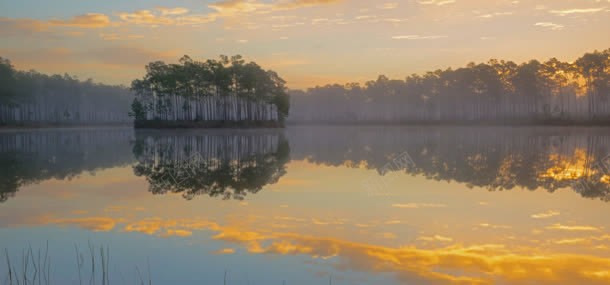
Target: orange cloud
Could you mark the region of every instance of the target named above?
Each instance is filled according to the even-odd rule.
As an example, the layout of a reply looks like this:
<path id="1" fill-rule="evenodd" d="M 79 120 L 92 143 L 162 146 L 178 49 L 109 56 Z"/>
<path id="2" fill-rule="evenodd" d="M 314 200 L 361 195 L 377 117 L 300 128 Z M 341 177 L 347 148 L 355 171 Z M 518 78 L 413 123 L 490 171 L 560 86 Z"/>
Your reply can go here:
<path id="1" fill-rule="evenodd" d="M 52 26 L 78 27 L 81 28 L 101 28 L 110 26 L 112 23 L 109 17 L 106 15 L 98 13 L 88 13 L 88 14 L 76 16 L 68 20 L 51 20 L 47 23 Z"/>
<path id="2" fill-rule="evenodd" d="M 156 9 L 161 12 L 162 15 L 180 15 L 188 13 L 189 11 L 188 9 L 181 7 L 172 8 L 162 7 L 157 7 Z"/>
<path id="3" fill-rule="evenodd" d="M 337 269 L 365 272 L 393 272 L 400 283 L 453 284 L 492 284 L 499 283 L 522 284 L 607 284 L 610 280 L 610 258 L 573 254 L 546 254 L 534 248 L 521 248 L 513 250 L 502 244 L 454 245 L 439 248 L 425 249 L 409 246 L 396 248 L 349 241 L 335 238 L 320 237 L 288 232 L 258 231 L 245 230 L 241 227 L 222 227 L 215 223 L 200 219 L 169 220 L 158 218 L 150 218 L 126 224 L 125 231 L 138 232 L 153 235 L 187 237 L 192 236 L 192 230 L 211 230 L 217 232 L 213 239 L 244 246 L 250 254 L 307 255 L 313 258 L 335 258 Z M 101 217 L 88 217 L 90 218 L 49 220 L 56 224 L 76 225 L 96 231 L 105 231 L 113 229 L 121 220 Z M 560 240 L 555 244 L 586 244 L 588 240 L 604 241 L 610 239 L 609 235 L 605 235 L 586 239 Z M 422 237 L 417 240 L 451 242 L 451 238 L 436 235 L 431 237 Z M 235 252 L 235 248 L 224 248 L 214 253 L 221 254 L 230 254 Z M 393 234 L 385 234 L 385 238 L 393 238 Z"/>
<path id="4" fill-rule="evenodd" d="M 578 226 L 580 225 L 574 226 L 570 226 L 559 224 L 554 224 L 545 228 L 548 229 L 554 230 L 573 231 L 600 231 L 600 229 L 596 227 L 590 226 Z"/>
<path id="5" fill-rule="evenodd" d="M 174 24 L 175 20 L 171 18 L 161 15 L 157 15 L 149 10 L 141 10 L 131 13 L 118 13 L 119 18 L 123 21 L 131 24 L 146 25 L 165 25 Z"/>

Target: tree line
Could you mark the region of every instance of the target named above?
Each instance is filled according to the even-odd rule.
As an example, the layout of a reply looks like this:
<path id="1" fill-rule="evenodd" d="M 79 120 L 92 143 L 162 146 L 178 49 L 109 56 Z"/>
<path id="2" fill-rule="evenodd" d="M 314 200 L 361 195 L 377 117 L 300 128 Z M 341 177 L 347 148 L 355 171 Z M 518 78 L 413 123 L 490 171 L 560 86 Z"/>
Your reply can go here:
<path id="1" fill-rule="evenodd" d="M 0 57 L 0 125 L 80 124 L 128 123 L 133 120 L 128 116 L 129 105 L 133 97 L 128 89 L 122 86 L 114 86 L 95 83 L 90 79 L 83 81 L 67 74 L 46 75 L 33 70 L 27 71 L 19 71 L 15 69 L 9 60 Z"/>
<path id="2" fill-rule="evenodd" d="M 459 122 L 486 121 L 522 123 L 541 122 L 610 122 L 610 49 L 585 54 L 573 62 L 564 62 L 554 58 L 542 62 L 534 60 L 519 64 L 509 61 L 492 59 L 485 63 L 471 63 L 464 67 L 456 69 L 451 68 L 407 76 L 404 80 L 389 78 L 383 75 L 362 85 L 354 83 L 319 86 L 302 91 L 291 91 L 293 106 L 288 122 L 339 122 L 343 123 L 362 122 Z"/>
<path id="3" fill-rule="evenodd" d="M 255 61 L 246 63 L 240 55 L 230 57 L 221 55 L 219 60 L 209 59 L 205 61 L 196 61 L 185 55 L 181 58 L 177 64 L 167 64 L 162 61 L 151 62 L 146 67 L 146 74 L 143 79 L 134 80 L 131 87 L 136 96 L 132 104 L 131 114 L 137 122 L 146 121 L 177 121 L 190 122 L 213 121 L 282 121 L 288 115 L 290 104 L 284 81 L 276 72 L 262 69 Z"/>

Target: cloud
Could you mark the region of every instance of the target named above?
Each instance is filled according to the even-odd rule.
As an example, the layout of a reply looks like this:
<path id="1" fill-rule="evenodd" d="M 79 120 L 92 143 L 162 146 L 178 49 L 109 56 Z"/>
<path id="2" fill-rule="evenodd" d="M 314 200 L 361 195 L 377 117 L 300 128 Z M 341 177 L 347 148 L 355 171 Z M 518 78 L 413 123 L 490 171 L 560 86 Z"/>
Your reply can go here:
<path id="1" fill-rule="evenodd" d="M 84 57 L 85 55 L 91 60 L 109 65 L 142 67 L 149 62 L 158 60 L 167 61 L 176 59 L 179 55 L 172 51 L 157 51 L 144 48 L 125 46 L 115 46 L 113 47 L 109 47 L 97 48 L 85 51 L 82 55 Z"/>
<path id="2" fill-rule="evenodd" d="M 149 10 L 140 10 L 132 13 L 119 13 L 118 15 L 121 20 L 127 23 L 139 25 L 151 25 L 153 26 L 174 24 L 176 20 L 169 17 L 164 16 Z"/>
<path id="3" fill-rule="evenodd" d="M 571 231 L 600 231 L 601 229 L 596 227 L 590 226 L 569 226 L 558 224 L 554 224 L 550 226 L 545 227 L 547 228 L 546 229 L 554 230 Z"/>
<path id="4" fill-rule="evenodd" d="M 477 16 L 479 18 L 492 18 L 496 17 L 501 16 L 513 15 L 513 12 L 496 12 L 494 13 L 490 13 Z"/>
<path id="5" fill-rule="evenodd" d="M 443 208 L 447 206 L 444 204 L 424 203 L 409 203 L 407 204 L 392 204 L 392 207 L 399 208 L 407 208 L 411 209 L 424 208 Z"/>
<path id="6" fill-rule="evenodd" d="M 173 8 L 161 7 L 157 7 L 156 10 L 160 11 L 162 16 L 171 15 L 180 15 L 188 13 L 190 11 L 186 8 L 180 7 Z"/>
<path id="7" fill-rule="evenodd" d="M 423 1 L 419 1 L 418 3 L 424 5 L 432 5 L 441 6 L 449 4 L 452 4 L 456 2 L 456 0 L 427 0 Z"/>
<path id="8" fill-rule="evenodd" d="M 0 35 L 7 36 L 22 35 L 23 33 L 30 34 L 43 32 L 48 30 L 49 26 L 41 21 L 30 19 L 0 18 Z"/>
<path id="9" fill-rule="evenodd" d="M 563 16 L 574 14 L 587 14 L 600 12 L 605 10 L 605 8 L 587 8 L 583 9 L 577 9 L 557 10 L 551 10 L 550 13 L 558 15 Z"/>
<path id="10" fill-rule="evenodd" d="M 109 34 L 104 33 L 100 33 L 99 35 L 101 39 L 108 41 L 128 40 L 141 39 L 145 37 L 143 35 L 129 34 L 123 35 L 116 33 L 107 33 Z"/>
<path id="11" fill-rule="evenodd" d="M 388 2 L 376 7 L 379 9 L 388 10 L 395 9 L 400 5 L 396 2 Z"/>
<path id="12" fill-rule="evenodd" d="M 291 0 L 293 1 L 284 2 L 280 2 L 275 4 L 276 9 L 296 9 L 300 8 L 317 6 L 333 4 L 338 3 L 343 1 L 341 0 Z"/>
<path id="13" fill-rule="evenodd" d="M 432 236 L 424 236 L 417 238 L 417 240 L 428 241 L 448 242 L 452 242 L 453 240 L 452 238 L 439 235 L 436 235 Z"/>
<path id="14" fill-rule="evenodd" d="M 447 36 L 441 35 L 424 36 L 416 35 L 400 35 L 398 36 L 393 36 L 392 39 L 399 40 L 405 39 L 408 40 L 432 40 L 436 39 L 447 38 Z"/>
<path id="15" fill-rule="evenodd" d="M 110 26 L 112 23 L 110 19 L 107 15 L 98 13 L 90 13 L 83 15 L 79 15 L 67 20 L 58 20 L 56 19 L 48 21 L 48 24 L 52 26 L 74 27 L 83 28 L 102 28 Z"/>
<path id="16" fill-rule="evenodd" d="M 326 5 L 342 2 L 342 0 L 302 0 L 278 1 L 269 3 L 252 0 L 226 0 L 207 5 L 208 7 L 216 11 L 216 12 L 210 15 L 215 18 L 241 16 L 246 13 L 268 13 L 274 11 L 290 10 L 302 8 Z"/>
<path id="17" fill-rule="evenodd" d="M 552 30 L 561 30 L 565 27 L 563 25 L 557 24 L 550 22 L 539 22 L 534 25 L 537 26 L 551 29 Z"/>
<path id="18" fill-rule="evenodd" d="M 532 214 L 531 217 L 535 219 L 543 219 L 552 217 L 560 215 L 560 212 L 558 211 L 549 210 L 547 211 L 542 213 Z"/>
<path id="19" fill-rule="evenodd" d="M 480 223 L 478 226 L 485 228 L 498 229 L 508 229 L 512 228 L 510 226 L 502 225 L 498 225 L 486 223 Z"/>

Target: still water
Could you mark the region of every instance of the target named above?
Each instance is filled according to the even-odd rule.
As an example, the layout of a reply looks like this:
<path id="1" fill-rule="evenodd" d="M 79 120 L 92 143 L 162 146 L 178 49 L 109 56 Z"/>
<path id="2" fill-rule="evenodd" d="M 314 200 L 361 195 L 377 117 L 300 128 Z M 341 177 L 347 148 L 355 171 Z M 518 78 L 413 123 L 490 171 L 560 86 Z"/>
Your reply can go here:
<path id="1" fill-rule="evenodd" d="M 602 128 L 291 127 L 284 130 L 135 131 L 127 128 L 69 129 L 0 132 L 0 284 L 10 284 L 10 278 L 52 284 L 103 284 L 268 284 L 609 284 L 610 280 L 610 130 Z"/>

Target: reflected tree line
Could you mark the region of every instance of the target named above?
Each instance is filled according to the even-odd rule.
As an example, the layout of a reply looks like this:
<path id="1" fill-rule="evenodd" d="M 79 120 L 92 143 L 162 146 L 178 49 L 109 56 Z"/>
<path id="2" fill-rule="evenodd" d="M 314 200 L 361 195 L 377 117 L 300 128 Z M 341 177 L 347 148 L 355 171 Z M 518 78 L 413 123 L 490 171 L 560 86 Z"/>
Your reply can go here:
<path id="1" fill-rule="evenodd" d="M 13 196 L 21 187 L 51 179 L 70 179 L 84 173 L 112 167 L 131 165 L 135 175 L 146 179 L 152 194 L 179 193 L 189 200 L 198 195 L 242 200 L 247 194 L 259 193 L 266 185 L 274 184 L 286 173 L 286 164 L 291 160 L 305 160 L 316 164 L 376 170 L 379 179 L 391 172 L 424 177 L 431 180 L 463 184 L 469 187 L 498 191 L 522 188 L 534 191 L 541 189 L 551 192 L 565 188 L 575 191 L 584 197 L 610 201 L 610 135 L 601 128 L 478 128 L 456 127 L 449 128 L 399 127 L 293 127 L 286 130 L 209 130 L 204 132 L 172 131 L 134 131 L 130 129 L 115 129 L 0 132 L 0 202 Z M 397 156 L 407 153 L 414 164 L 399 164 L 394 162 Z M 367 177 L 354 177 L 364 183 Z"/>
<path id="2" fill-rule="evenodd" d="M 535 60 L 519 64 L 509 61 L 492 59 L 485 63 L 471 63 L 462 68 L 431 71 L 424 74 L 414 74 L 402 79 L 390 79 L 383 75 L 362 85 L 358 83 L 338 84 L 319 86 L 302 91 L 291 91 L 292 108 L 288 123 L 348 123 L 369 122 L 378 123 L 401 122 L 405 123 L 426 122 L 464 123 L 469 122 L 522 123 L 610 123 L 610 49 L 585 54 L 573 62 L 564 62 L 554 58 L 542 62 Z"/>
<path id="3" fill-rule="evenodd" d="M 29 71 L 16 71 L 10 61 L 0 57 L 0 125 L 77 124 L 131 123 L 132 119 L 128 116 L 129 108 L 133 96 L 127 88 L 120 86 L 113 86 L 95 83 L 90 79 L 83 81 L 67 74 L 46 75 L 33 70 Z"/>
<path id="4" fill-rule="evenodd" d="M 4 202 L 9 198 L 14 196 L 21 187 L 51 179 L 69 180 L 83 173 L 93 173 L 98 170 L 130 164 L 133 160 L 129 143 L 133 138 L 133 129 L 91 129 L 89 130 L 53 130 L 0 132 L 0 202 Z"/>
<path id="5" fill-rule="evenodd" d="M 148 132 L 142 133 L 138 131 L 136 143 L 133 150 L 137 163 L 133 168 L 135 175 L 145 177 L 149 184 L 149 191 L 155 194 L 178 193 L 189 200 L 198 195 L 207 195 L 211 197 L 218 197 L 241 200 L 249 193 L 257 193 L 266 185 L 276 183 L 286 172 L 285 166 L 289 159 L 290 149 L 287 141 L 281 133 L 273 132 L 248 132 L 228 133 L 224 132 L 203 134 L 175 134 Z"/>
<path id="6" fill-rule="evenodd" d="M 530 190 L 544 189 L 552 193 L 561 188 L 569 188 L 588 198 L 610 201 L 610 135 L 602 129 L 522 128 L 474 128 L 456 127 L 452 128 L 344 127 L 297 127 L 289 129 L 288 136 L 291 142 L 291 157 L 296 160 L 305 160 L 318 164 L 335 166 L 362 167 L 376 170 L 380 176 L 392 172 L 401 172 L 412 175 L 421 175 L 431 180 L 462 183 L 471 188 L 478 187 L 496 191 L 524 188 Z M 406 152 L 414 163 L 396 168 L 392 160 Z"/>

